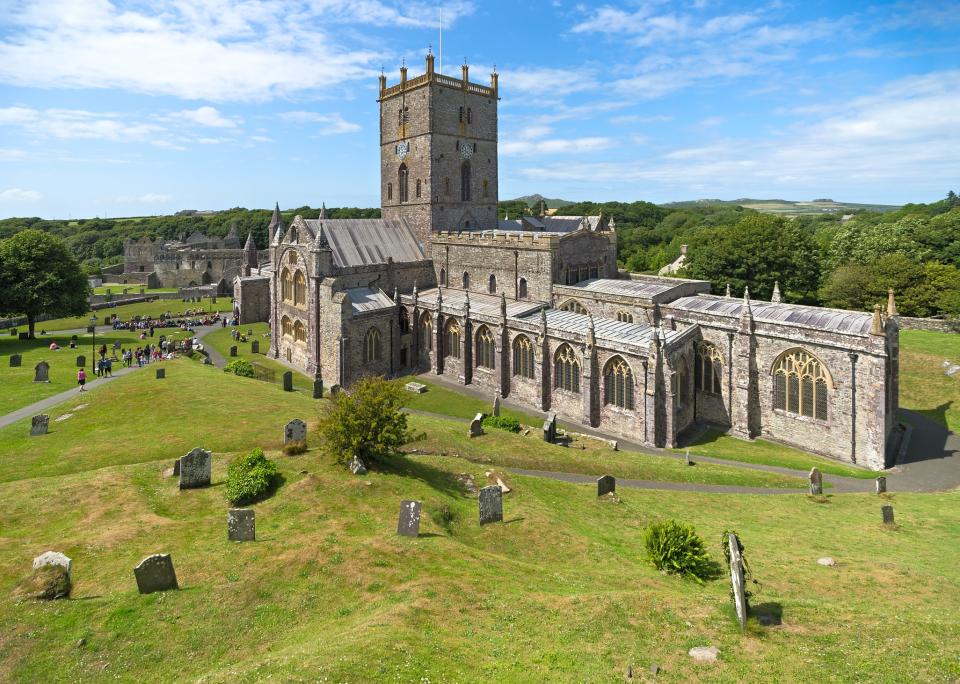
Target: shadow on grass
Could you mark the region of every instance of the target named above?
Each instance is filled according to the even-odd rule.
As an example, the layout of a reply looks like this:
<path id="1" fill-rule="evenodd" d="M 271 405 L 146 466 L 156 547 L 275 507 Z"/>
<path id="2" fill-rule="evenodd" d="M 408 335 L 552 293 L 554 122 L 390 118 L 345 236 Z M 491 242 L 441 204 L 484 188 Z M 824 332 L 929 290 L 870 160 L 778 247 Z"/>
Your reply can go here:
<path id="1" fill-rule="evenodd" d="M 750 617 L 756 618 L 759 624 L 765 626 L 776 626 L 782 624 L 783 608 L 781 604 L 776 602 L 767 602 L 750 607 L 749 612 Z"/>
<path id="2" fill-rule="evenodd" d="M 384 473 L 416 478 L 422 481 L 438 492 L 453 497 L 461 497 L 465 494 L 465 490 L 455 476 L 445 471 L 413 458 L 404 453 L 398 453 L 388 458 L 370 463 L 372 469 Z"/>

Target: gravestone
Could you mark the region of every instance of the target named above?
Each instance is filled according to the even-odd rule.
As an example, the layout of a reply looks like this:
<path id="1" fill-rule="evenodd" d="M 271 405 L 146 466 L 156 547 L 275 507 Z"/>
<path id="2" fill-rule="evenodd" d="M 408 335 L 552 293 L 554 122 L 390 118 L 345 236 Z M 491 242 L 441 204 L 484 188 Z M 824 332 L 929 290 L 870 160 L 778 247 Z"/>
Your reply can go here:
<path id="1" fill-rule="evenodd" d="M 300 419 L 293 419 L 284 426 L 283 444 L 285 445 L 293 441 L 301 441 L 305 442 L 307 438 L 307 426 L 305 422 Z"/>
<path id="2" fill-rule="evenodd" d="M 10 367 L 21 367 L 22 363 L 22 356 L 19 354 L 10 355 L 9 364 Z"/>
<path id="3" fill-rule="evenodd" d="M 809 487 L 810 495 L 822 495 L 823 491 L 822 482 L 822 473 L 814 466 L 809 473 Z"/>
<path id="4" fill-rule="evenodd" d="M 493 416 L 498 417 L 500 416 L 500 396 L 496 395 L 493 402 L 492 413 Z"/>
<path id="5" fill-rule="evenodd" d="M 881 506 L 882 515 L 883 519 L 883 523 L 887 525 L 894 525 L 894 512 L 893 507 L 889 505 Z"/>
<path id="6" fill-rule="evenodd" d="M 47 434 L 49 422 L 49 414 L 40 414 L 32 417 L 31 430 L 30 432 L 31 436 L 35 436 Z"/>
<path id="7" fill-rule="evenodd" d="M 885 476 L 881 476 L 876 478 L 876 492 L 878 495 L 887 492 L 887 484 Z"/>
<path id="8" fill-rule="evenodd" d="M 85 367 L 86 365 L 86 357 L 83 355 L 78 355 L 76 358 L 76 366 L 79 367 Z"/>
<path id="9" fill-rule="evenodd" d="M 19 332 L 18 335 L 18 340 L 25 341 L 25 340 L 29 340 L 29 334 L 25 332 Z"/>
<path id="10" fill-rule="evenodd" d="M 503 522 L 502 495 L 502 488 L 498 485 L 490 485 L 479 490 L 479 522 L 481 526 L 485 524 L 499 521 Z"/>
<path id="11" fill-rule="evenodd" d="M 748 609 L 745 587 L 744 571 L 739 542 L 737 535 L 730 533 L 728 537 L 728 542 L 730 562 L 730 572 L 734 605 L 741 630 L 745 629 Z"/>
<path id="12" fill-rule="evenodd" d="M 365 465 L 359 457 L 354 456 L 348 464 L 348 468 L 352 474 L 357 475 L 363 475 L 367 473 Z"/>
<path id="13" fill-rule="evenodd" d="M 229 351 L 229 355 L 232 357 L 236 357 L 238 352 L 238 350 L 237 346 L 231 346 Z"/>
<path id="14" fill-rule="evenodd" d="M 248 335 L 246 336 L 251 336 L 253 335 L 253 331 L 252 329 L 248 329 L 246 334 Z"/>
<path id="15" fill-rule="evenodd" d="M 484 434 L 482 426 L 483 413 L 477 413 L 473 419 L 470 424 L 469 435 L 471 438 L 479 436 Z"/>
<path id="16" fill-rule="evenodd" d="M 616 485 L 616 481 L 614 477 L 610 475 L 601 476 L 597 481 L 597 496 L 600 497 L 606 495 L 606 494 L 615 492 Z"/>
<path id="17" fill-rule="evenodd" d="M 198 447 L 196 447 L 180 459 L 180 473 L 179 488 L 184 489 L 204 487 L 209 486 L 211 482 L 212 456 L 211 452 Z"/>
<path id="18" fill-rule="evenodd" d="M 170 554 L 154 554 L 145 558 L 134 568 L 134 572 L 139 592 L 143 594 L 178 589 L 178 584 Z"/>
<path id="19" fill-rule="evenodd" d="M 259 352 L 259 341 L 255 340 L 251 343 L 251 353 L 256 354 L 260 353 Z"/>
<path id="20" fill-rule="evenodd" d="M 557 420 L 556 413 L 550 413 L 543 425 L 543 440 L 552 444 L 556 438 Z"/>
<path id="21" fill-rule="evenodd" d="M 33 559 L 32 567 L 35 571 L 47 566 L 55 566 L 63 568 L 69 580 L 71 576 L 72 566 L 72 560 L 63 553 L 52 551 L 47 551 Z"/>
<path id="22" fill-rule="evenodd" d="M 405 384 L 405 390 L 408 391 L 420 394 L 420 393 L 424 393 L 428 390 L 427 386 L 421 383 L 417 383 L 412 381 Z"/>
<path id="23" fill-rule="evenodd" d="M 404 500 L 401 504 L 397 530 L 398 535 L 413 537 L 418 538 L 421 515 L 421 509 L 422 505 L 420 501 Z"/>
<path id="24" fill-rule="evenodd" d="M 35 373 L 34 382 L 49 382 L 49 364 L 45 361 L 40 361 L 35 367 Z"/>
<path id="25" fill-rule="evenodd" d="M 156 379 L 164 379 L 165 377 L 165 368 L 160 368 L 156 369 Z"/>
<path id="26" fill-rule="evenodd" d="M 255 541 L 255 509 L 231 508 L 228 512 L 227 518 L 228 538 L 231 541 Z"/>
<path id="27" fill-rule="evenodd" d="M 316 379 L 313 384 L 313 398 L 318 399 L 322 398 L 323 392 L 323 381 L 319 379 Z"/>
<path id="28" fill-rule="evenodd" d="M 289 392 L 293 391 L 293 376 L 292 371 L 287 371 L 282 375 L 283 381 L 283 390 Z"/>
<path id="29" fill-rule="evenodd" d="M 95 332 L 95 326 L 87 326 L 86 331 L 89 335 L 90 334 Z"/>
<path id="30" fill-rule="evenodd" d="M 15 328 L 11 328 L 9 332 L 10 336 L 12 337 L 16 337 L 18 333 L 17 329 Z"/>

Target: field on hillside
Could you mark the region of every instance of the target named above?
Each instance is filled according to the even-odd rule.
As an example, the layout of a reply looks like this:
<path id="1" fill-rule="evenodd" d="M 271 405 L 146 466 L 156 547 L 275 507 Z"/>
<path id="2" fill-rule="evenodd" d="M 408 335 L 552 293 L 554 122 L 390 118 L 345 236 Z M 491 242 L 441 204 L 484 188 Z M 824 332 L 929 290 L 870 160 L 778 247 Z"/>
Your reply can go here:
<path id="1" fill-rule="evenodd" d="M 88 313 L 82 316 L 54 319 L 37 323 L 35 329 L 38 334 L 42 329 L 52 332 L 61 330 L 84 329 L 90 325 L 90 317 L 95 313 L 98 319 L 98 325 L 102 325 L 107 314 L 118 315 L 122 321 L 127 321 L 138 315 L 143 316 L 158 317 L 162 314 L 169 314 L 173 316 L 185 315 L 186 311 L 201 312 L 224 312 L 228 313 L 232 311 L 232 303 L 230 297 L 222 297 L 214 304 L 209 299 L 205 299 L 200 303 L 183 302 L 179 300 L 159 300 L 114 306 Z"/>
<path id="2" fill-rule="evenodd" d="M 915 410 L 956 433 L 960 433 L 960 373 L 949 376 L 945 374 L 943 366 L 944 361 L 960 365 L 960 335 L 925 331 L 904 330 L 900 332 L 901 349 L 900 372 L 900 406 Z"/>
<path id="3" fill-rule="evenodd" d="M 492 458 L 531 458 L 550 445 L 507 434 L 467 440 L 462 422 L 412 416 L 413 427 L 427 436 L 418 446 L 447 453 L 400 455 L 362 477 L 352 476 L 325 454 L 311 432 L 311 450 L 296 458 L 279 455 L 282 423 L 297 415 L 312 424 L 326 403 L 184 360 L 169 363 L 164 382 L 138 371 L 50 413 L 74 413 L 44 437 L 28 438 L 26 421 L 0 430 L 0 496 L 4 502 L 0 541 L 0 681 L 401 681 L 622 681 L 628 664 L 640 675 L 657 663 L 662 681 L 943 681 L 960 677 L 960 576 L 960 493 L 890 495 L 899 526 L 883 527 L 876 495 L 833 495 L 820 505 L 803 494 L 767 497 L 621 489 L 619 503 L 596 499 L 594 488 L 507 474 Z M 720 578 L 701 585 L 657 572 L 643 557 L 642 533 L 649 522 L 670 517 L 693 523 L 721 562 L 720 534 L 725 528 L 739 531 L 755 578 L 754 615 L 741 635 L 731 613 L 727 582 Z M 272 497 L 256 505 L 258 542 L 239 544 L 226 542 L 224 480 L 229 457 L 262 445 L 279 463 L 285 482 Z M 18 599 L 14 588 L 29 572 L 32 557 L 52 548 L 73 558 L 74 591 L 71 600 L 46 603 Z M 491 468 L 514 489 L 504 500 L 505 523 L 478 527 L 477 504 L 456 478 L 466 472 L 482 487 Z M 198 444 L 214 450 L 213 487 L 182 491 L 162 472 L 179 456 Z M 144 596 L 137 594 L 132 568 L 140 559 L 154 552 L 171 552 L 182 590 Z M 394 529 L 401 499 L 424 501 L 420 539 L 397 538 Z M 686 655 L 689 647 L 715 644 L 720 650 L 719 662 L 698 666 Z M 614 452 L 577 455 L 566 449 L 568 459 L 602 460 Z M 816 564 L 825 554 L 837 559 L 835 568 Z"/>

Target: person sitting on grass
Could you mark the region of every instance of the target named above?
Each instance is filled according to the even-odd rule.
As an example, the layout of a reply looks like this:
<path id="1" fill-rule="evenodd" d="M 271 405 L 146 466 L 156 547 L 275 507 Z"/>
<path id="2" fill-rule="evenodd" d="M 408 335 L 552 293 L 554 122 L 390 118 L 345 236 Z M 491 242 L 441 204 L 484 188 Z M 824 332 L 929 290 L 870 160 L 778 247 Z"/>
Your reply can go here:
<path id="1" fill-rule="evenodd" d="M 49 349 L 53 351 L 60 351 L 60 346 L 55 342 L 53 342 L 49 345 Z"/>

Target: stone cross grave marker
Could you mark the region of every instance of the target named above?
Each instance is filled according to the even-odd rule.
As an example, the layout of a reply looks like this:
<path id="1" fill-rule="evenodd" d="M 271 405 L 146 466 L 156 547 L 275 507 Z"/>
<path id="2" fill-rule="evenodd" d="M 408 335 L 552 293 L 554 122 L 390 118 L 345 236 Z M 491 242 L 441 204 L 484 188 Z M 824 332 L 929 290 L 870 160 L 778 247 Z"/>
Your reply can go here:
<path id="1" fill-rule="evenodd" d="M 734 605 L 741 630 L 745 629 L 748 609 L 746 594 L 743 563 L 739 548 L 739 541 L 736 535 L 729 533 L 728 538 L 730 561 L 730 572 Z"/>
<path id="2" fill-rule="evenodd" d="M 397 533 L 399 535 L 418 538 L 421 515 L 421 509 L 422 505 L 420 501 L 405 500 L 401 502 L 400 512 L 398 520 Z"/>
<path id="3" fill-rule="evenodd" d="M 35 436 L 47 434 L 49 423 L 49 414 L 40 414 L 32 417 L 31 430 L 30 432 L 31 436 Z"/>
<path id="4" fill-rule="evenodd" d="M 165 377 L 165 368 L 160 368 L 156 369 L 156 379 L 164 379 Z"/>
<path id="5" fill-rule="evenodd" d="M 493 416 L 498 417 L 500 416 L 500 406 L 501 408 L 500 400 L 500 396 L 496 394 L 493 402 L 492 413 Z"/>
<path id="6" fill-rule="evenodd" d="M 320 379 L 315 379 L 313 385 L 313 393 L 312 395 L 314 399 L 318 399 L 322 398 L 323 392 L 323 381 Z"/>
<path id="7" fill-rule="evenodd" d="M 887 525 L 893 525 L 895 521 L 894 520 L 894 512 L 893 507 L 889 505 L 881 506 L 882 515 L 883 519 L 883 523 Z"/>
<path id="8" fill-rule="evenodd" d="M 251 353 L 256 354 L 260 353 L 259 352 L 259 342 L 258 340 L 254 340 L 251 344 Z"/>
<path id="9" fill-rule="evenodd" d="M 45 361 L 40 361 L 35 367 L 35 373 L 34 382 L 49 382 L 49 364 Z"/>
<path id="10" fill-rule="evenodd" d="M 209 486 L 211 482 L 212 458 L 212 453 L 197 446 L 180 459 L 179 488 L 184 489 L 204 487 Z"/>
<path id="11" fill-rule="evenodd" d="M 285 445 L 293 441 L 306 441 L 307 437 L 307 425 L 302 419 L 293 419 L 284 426 L 283 444 Z"/>
<path id="12" fill-rule="evenodd" d="M 83 355 L 78 355 L 76 358 L 76 366 L 79 367 L 85 367 L 86 365 L 86 357 Z"/>
<path id="13" fill-rule="evenodd" d="M 503 521 L 502 490 L 499 485 L 490 485 L 479 490 L 479 521 L 481 526 L 488 523 Z"/>
<path id="14" fill-rule="evenodd" d="M 21 367 L 22 363 L 22 356 L 19 354 L 14 354 L 9 357 L 9 367 Z"/>
<path id="15" fill-rule="evenodd" d="M 283 390 L 289 392 L 293 391 L 293 376 L 292 371 L 288 371 L 283 374 Z"/>
<path id="16" fill-rule="evenodd" d="M 470 424 L 469 437 L 476 437 L 484 434 L 482 426 L 483 413 L 477 413 L 473 419 Z"/>
<path id="17" fill-rule="evenodd" d="M 145 558 L 134 568 L 134 572 L 139 592 L 143 594 L 178 589 L 178 584 L 170 554 L 154 554 Z"/>
<path id="18" fill-rule="evenodd" d="M 597 480 L 597 496 L 601 497 L 609 493 L 615 492 L 616 485 L 616 481 L 614 477 L 610 475 L 604 475 Z"/>
<path id="19" fill-rule="evenodd" d="M 822 474 L 818 468 L 814 467 L 810 469 L 809 478 L 809 487 L 810 495 L 822 495 L 823 491 L 822 482 Z"/>
<path id="20" fill-rule="evenodd" d="M 876 478 L 876 492 L 878 495 L 887 492 L 887 482 L 885 476 L 881 476 Z"/>
<path id="21" fill-rule="evenodd" d="M 230 357 L 236 357 L 238 352 L 238 350 L 237 346 L 231 346 L 229 352 Z"/>
<path id="22" fill-rule="evenodd" d="M 254 509 L 237 508 L 229 508 L 227 518 L 228 539 L 231 541 L 255 541 L 255 513 Z"/>

